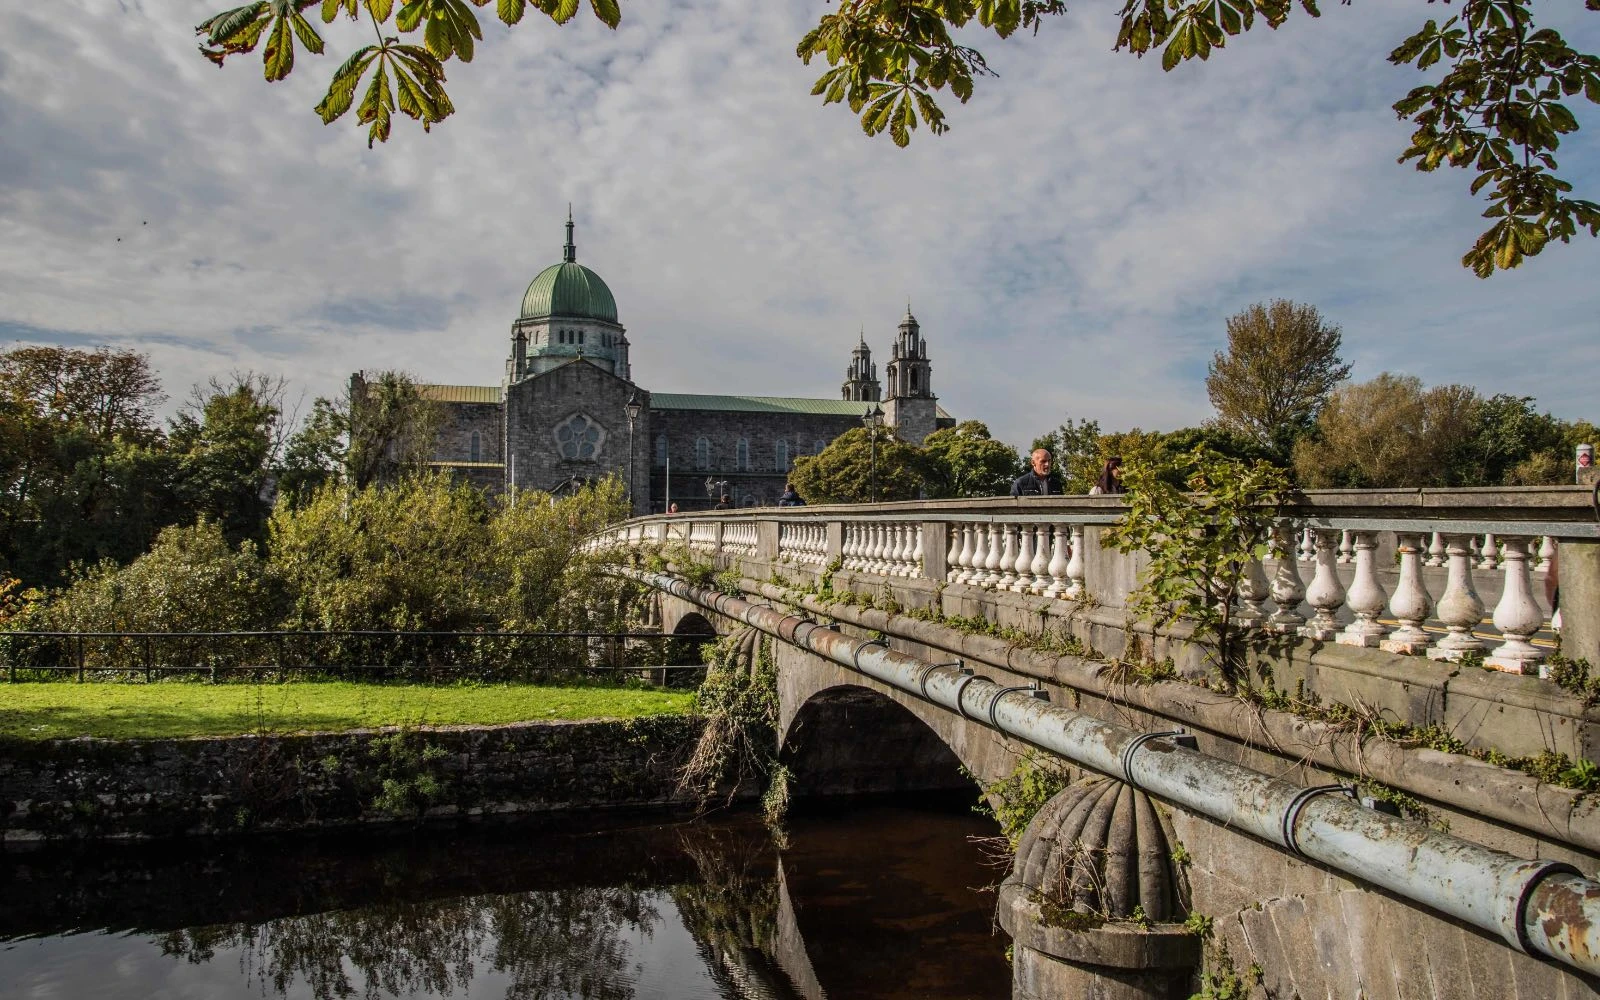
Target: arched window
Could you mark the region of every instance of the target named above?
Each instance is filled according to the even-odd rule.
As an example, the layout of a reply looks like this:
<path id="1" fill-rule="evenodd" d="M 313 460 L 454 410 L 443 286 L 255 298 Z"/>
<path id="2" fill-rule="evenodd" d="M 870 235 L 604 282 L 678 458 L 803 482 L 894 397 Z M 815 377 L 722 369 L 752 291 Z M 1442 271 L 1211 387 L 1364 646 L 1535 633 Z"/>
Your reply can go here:
<path id="1" fill-rule="evenodd" d="M 664 433 L 656 435 L 655 444 L 655 464 L 659 467 L 663 467 L 667 465 L 668 459 L 668 441 L 667 437 Z"/>
<path id="2" fill-rule="evenodd" d="M 910 387 L 912 391 L 916 391 L 918 388 L 918 373 L 914 368 L 910 373 Z"/>
<path id="3" fill-rule="evenodd" d="M 472 431 L 470 438 L 470 461 L 475 462 L 481 461 L 481 439 L 479 431 Z"/>
<path id="4" fill-rule="evenodd" d="M 826 446 L 826 442 L 818 438 L 814 443 L 814 450 L 813 454 L 821 454 Z"/>
<path id="5" fill-rule="evenodd" d="M 735 465 L 737 470 L 744 471 L 750 469 L 749 441 L 745 438 L 739 438 L 736 443 Z"/>
<path id="6" fill-rule="evenodd" d="M 696 464 L 697 469 L 705 470 L 711 468 L 711 452 L 709 440 L 704 436 L 697 438 L 695 446 Z"/>
<path id="7" fill-rule="evenodd" d="M 787 472 L 789 468 L 789 447 L 787 441 L 780 439 L 775 444 L 775 468 L 781 472 Z"/>
<path id="8" fill-rule="evenodd" d="M 585 342 L 585 333 L 581 329 L 578 333 L 578 343 L 582 346 Z"/>
<path id="9" fill-rule="evenodd" d="M 757 505 L 757 498 L 753 495 L 747 494 L 742 498 L 740 506 L 745 507 L 753 507 Z"/>

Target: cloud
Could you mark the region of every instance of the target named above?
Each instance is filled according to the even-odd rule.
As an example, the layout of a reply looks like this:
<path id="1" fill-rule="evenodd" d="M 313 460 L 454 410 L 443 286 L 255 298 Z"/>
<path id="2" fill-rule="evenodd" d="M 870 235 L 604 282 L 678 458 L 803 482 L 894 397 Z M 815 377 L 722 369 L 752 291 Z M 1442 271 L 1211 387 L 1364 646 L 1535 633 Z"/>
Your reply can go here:
<path id="1" fill-rule="evenodd" d="M 221 6 L 213 0 L 79 0 L 0 13 L 8 43 L 0 70 L 0 336 L 146 346 L 173 391 L 233 367 L 282 373 L 314 394 L 332 394 L 354 369 L 400 367 L 443 382 L 497 382 L 525 284 L 559 255 L 567 202 L 576 205 L 579 257 L 610 283 L 633 345 L 634 377 L 651 390 L 833 396 L 861 326 L 881 362 L 908 299 L 930 340 L 935 389 L 951 413 L 982 420 L 1018 446 L 1072 414 L 1112 427 L 1173 427 L 1209 416 L 1202 376 L 1230 312 L 1278 295 L 1316 303 L 1341 326 L 1358 379 L 1389 369 L 1533 396 L 1562 415 L 1594 417 L 1592 385 L 1567 373 L 1594 369 L 1600 247 L 1587 237 L 1485 283 L 1456 265 L 1480 226 L 1461 171 L 1422 175 L 1393 163 L 1407 136 L 1387 105 L 1418 80 L 1383 57 L 1422 17 L 1414 7 L 1361 5 L 1238 39 L 1208 62 L 1173 71 L 1109 51 L 1115 17 L 1074 13 L 1032 38 L 973 37 L 997 72 L 964 108 L 948 100 L 953 131 L 940 139 L 919 130 L 909 150 L 863 137 L 854 117 L 807 94 L 820 67 L 799 65 L 792 46 L 825 7 L 730 0 L 628 5 L 615 33 L 585 17 L 562 29 L 534 16 L 512 31 L 488 19 L 475 63 L 449 69 L 457 114 L 429 136 L 402 120 L 388 146 L 371 150 L 352 121 L 325 128 L 309 110 L 360 33 L 333 26 L 327 57 L 302 60 L 287 82 L 264 84 L 257 55 L 216 70 L 195 54 L 192 26 Z M 1582 194 L 1600 185 L 1596 138 L 1583 134 L 1562 155 Z M 1600 32 L 1579 12 L 1559 25 L 1580 48 L 1600 49 Z"/>

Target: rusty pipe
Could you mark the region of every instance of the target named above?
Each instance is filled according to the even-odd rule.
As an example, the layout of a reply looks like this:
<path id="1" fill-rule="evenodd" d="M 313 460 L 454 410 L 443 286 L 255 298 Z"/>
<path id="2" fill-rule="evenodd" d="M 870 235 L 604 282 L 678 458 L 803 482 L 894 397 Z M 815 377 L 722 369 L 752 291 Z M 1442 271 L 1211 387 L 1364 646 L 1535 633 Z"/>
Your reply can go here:
<path id="1" fill-rule="evenodd" d="M 1593 975 L 1600 974 L 1600 884 L 1566 863 L 1523 859 L 1364 806 L 1344 795 L 1327 795 L 1188 748 L 1172 738 L 1145 733 L 1052 704 L 1015 687 L 1002 686 L 953 664 L 934 664 L 875 642 L 849 637 L 838 630 L 658 573 L 630 571 L 639 580 L 687 601 L 714 610 L 894 688 L 1052 752 L 1076 764 L 1129 783 L 1167 801 L 1494 934 L 1524 953 L 1544 956 Z"/>

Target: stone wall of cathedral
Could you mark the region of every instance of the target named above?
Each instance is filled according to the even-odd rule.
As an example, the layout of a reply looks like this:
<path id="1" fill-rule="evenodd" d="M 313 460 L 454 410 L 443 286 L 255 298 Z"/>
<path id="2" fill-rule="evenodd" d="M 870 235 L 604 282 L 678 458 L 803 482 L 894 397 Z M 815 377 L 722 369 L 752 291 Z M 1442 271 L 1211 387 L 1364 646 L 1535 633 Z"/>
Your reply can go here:
<path id="1" fill-rule="evenodd" d="M 635 476 L 626 476 L 629 459 L 629 427 L 624 406 L 634 393 L 647 408 L 648 393 L 589 364 L 576 363 L 509 386 L 504 403 L 508 482 L 513 477 L 518 488 L 555 490 L 574 479 L 595 480 L 614 473 L 630 479 L 635 511 L 648 510 L 647 443 L 650 439 L 650 412 L 642 412 L 633 431 Z"/>
<path id="2" fill-rule="evenodd" d="M 716 501 L 707 499 L 705 479 L 727 480 L 735 505 L 775 505 L 795 457 L 815 454 L 843 432 L 860 425 L 859 418 L 847 415 L 746 412 L 703 410 L 659 410 L 651 412 L 649 450 L 652 511 L 663 508 L 666 494 L 666 457 L 670 453 L 672 486 L 671 497 L 684 511 L 703 509 Z"/>

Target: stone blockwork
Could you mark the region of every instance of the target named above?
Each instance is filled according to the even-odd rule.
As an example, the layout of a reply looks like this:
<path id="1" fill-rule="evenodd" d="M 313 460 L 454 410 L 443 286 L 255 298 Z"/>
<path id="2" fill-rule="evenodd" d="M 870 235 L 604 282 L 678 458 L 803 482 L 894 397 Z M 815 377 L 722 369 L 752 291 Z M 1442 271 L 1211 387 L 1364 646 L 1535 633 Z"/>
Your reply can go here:
<path id="1" fill-rule="evenodd" d="M 502 454 L 500 405 L 495 403 L 463 404 L 440 405 L 444 418 L 438 435 L 434 459 L 443 462 L 500 463 Z M 474 433 L 478 438 L 478 448 L 475 456 L 472 446 Z"/>
<path id="2" fill-rule="evenodd" d="M 634 471 L 638 473 L 647 467 L 651 424 L 648 392 L 583 361 L 573 361 L 553 370 L 510 386 L 505 396 L 506 452 L 516 457 L 516 468 L 507 470 L 507 480 L 522 488 L 555 490 L 574 479 L 597 480 L 611 474 L 621 475 L 632 484 L 634 510 L 647 510 L 647 478 L 640 474 L 627 476 L 630 453 L 630 427 L 624 407 L 632 397 L 645 407 L 632 429 Z M 590 459 L 561 457 L 555 436 L 556 428 L 575 414 L 583 415 L 604 429 L 596 454 Z"/>
<path id="3" fill-rule="evenodd" d="M 733 502 L 736 506 L 765 506 L 774 504 L 783 491 L 788 470 L 797 456 L 814 454 L 841 434 L 861 424 L 858 416 L 843 415 L 673 409 L 651 412 L 651 435 L 646 445 L 655 507 L 666 494 L 666 473 L 658 438 L 664 434 L 671 461 L 672 499 L 685 511 L 705 508 L 716 502 L 707 498 L 703 482 L 708 477 L 728 481 Z M 707 439 L 709 463 L 702 466 L 697 448 L 699 438 Z M 748 464 L 740 467 L 738 441 L 747 441 Z M 780 441 L 786 446 L 786 464 L 779 446 Z"/>
<path id="4" fill-rule="evenodd" d="M 699 736 L 699 723 L 679 715 L 624 721 L 522 723 L 489 727 L 370 731 L 304 735 L 114 741 L 95 739 L 11 743 L 0 749 L 0 827 L 7 843 L 76 838 L 137 838 L 311 828 L 481 815 L 690 804 L 676 789 L 677 770 Z"/>

